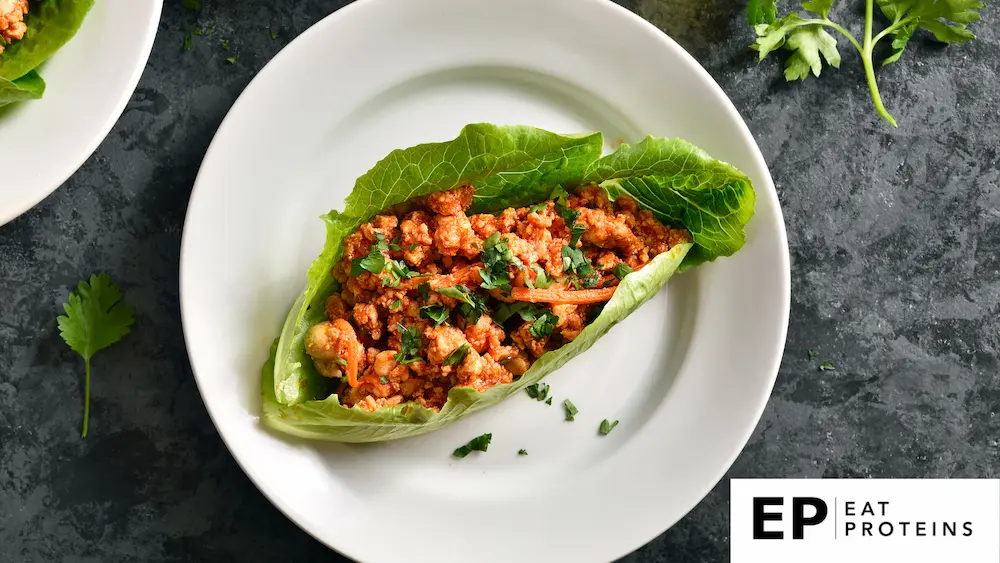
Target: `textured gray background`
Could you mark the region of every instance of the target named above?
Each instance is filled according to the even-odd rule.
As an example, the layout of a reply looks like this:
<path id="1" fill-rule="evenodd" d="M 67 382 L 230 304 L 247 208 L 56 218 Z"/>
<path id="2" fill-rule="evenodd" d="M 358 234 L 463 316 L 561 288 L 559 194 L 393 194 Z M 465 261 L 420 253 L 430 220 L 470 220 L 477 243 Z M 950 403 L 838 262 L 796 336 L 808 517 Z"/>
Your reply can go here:
<path id="1" fill-rule="evenodd" d="M 902 126 L 894 131 L 874 115 L 858 61 L 842 40 L 843 68 L 802 84 L 784 85 L 778 60 L 756 65 L 738 0 L 637 0 L 622 2 L 673 36 L 709 70 L 745 117 L 773 173 L 785 214 L 792 259 L 792 307 L 788 339 L 773 398 L 730 476 L 1000 477 L 1000 380 L 1000 193 L 998 189 L 1000 33 L 995 30 L 1000 10 L 989 8 L 972 44 L 945 48 L 925 40 L 915 41 L 900 63 L 879 72 L 884 96 Z M 201 158 L 226 111 L 257 70 L 294 37 L 343 3 L 337 1 L 207 0 L 201 13 L 183 11 L 178 0 L 167 0 L 152 57 L 137 91 L 120 121 L 93 157 L 59 191 L 0 232 L 0 561 L 335 561 L 339 558 L 284 518 L 245 478 L 214 430 L 195 388 L 182 339 L 177 286 L 180 239 L 185 208 Z M 90 438 L 79 439 L 82 362 L 60 341 L 54 321 L 61 304 L 76 280 L 102 269 L 119 281 L 138 312 L 133 335 L 96 357 Z M 728 485 L 725 479 L 697 508 L 665 534 L 626 559 L 631 562 L 728 561 Z M 196 38 L 191 52 L 182 51 L 184 29 L 214 25 L 212 38 Z M 863 2 L 850 0 L 841 9 L 846 21 L 861 22 L 853 7 Z M 819 372 L 816 365 L 825 359 L 836 362 L 837 371 Z M 221 38 L 232 38 L 232 52 L 221 49 Z M 810 347 L 821 350 L 816 360 L 806 358 Z"/>

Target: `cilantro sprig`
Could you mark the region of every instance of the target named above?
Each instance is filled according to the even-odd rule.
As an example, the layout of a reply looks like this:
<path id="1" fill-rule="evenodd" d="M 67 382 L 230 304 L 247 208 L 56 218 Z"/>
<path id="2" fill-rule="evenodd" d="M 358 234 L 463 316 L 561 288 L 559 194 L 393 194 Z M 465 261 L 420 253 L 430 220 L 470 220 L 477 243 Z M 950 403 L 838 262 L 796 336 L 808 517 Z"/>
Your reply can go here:
<path id="1" fill-rule="evenodd" d="M 70 294 L 68 302 L 62 306 L 66 314 L 56 319 L 61 336 L 71 349 L 84 358 L 85 366 L 84 410 L 81 437 L 86 437 L 88 432 L 90 401 L 91 359 L 95 353 L 119 341 L 130 332 L 130 328 L 134 321 L 134 309 L 123 300 L 123 295 L 120 289 L 112 283 L 109 275 L 101 273 L 90 277 L 89 283 L 85 281 L 79 281 L 76 292 Z"/>
<path id="2" fill-rule="evenodd" d="M 918 30 L 923 29 L 943 43 L 961 43 L 974 39 L 975 35 L 967 29 L 968 25 L 980 20 L 979 10 L 986 6 L 982 0 L 865 0 L 865 17 L 864 34 L 860 42 L 841 25 L 830 19 L 830 12 L 836 0 L 811 0 L 801 3 L 802 7 L 816 17 L 803 17 L 797 12 L 778 19 L 776 0 L 749 0 L 746 14 L 758 37 L 752 48 L 758 51 L 760 60 L 782 47 L 792 52 L 786 61 L 784 74 L 787 81 L 805 80 L 810 73 L 820 77 L 824 59 L 828 65 L 839 68 L 841 61 L 836 38 L 825 29 L 834 30 L 847 38 L 861 56 L 872 99 L 878 113 L 895 128 L 898 124 L 884 106 L 875 77 L 875 47 L 880 41 L 891 37 L 892 54 L 880 62 L 883 66 L 898 61 L 909 41 Z M 873 33 L 875 4 L 890 24 L 877 34 Z"/>

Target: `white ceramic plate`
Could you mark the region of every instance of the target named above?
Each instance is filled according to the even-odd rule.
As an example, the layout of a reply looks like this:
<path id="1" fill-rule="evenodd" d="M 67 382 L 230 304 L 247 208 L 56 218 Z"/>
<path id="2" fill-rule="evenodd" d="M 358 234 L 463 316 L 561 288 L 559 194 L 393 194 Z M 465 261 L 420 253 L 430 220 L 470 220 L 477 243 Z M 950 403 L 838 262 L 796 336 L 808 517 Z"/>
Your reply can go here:
<path id="1" fill-rule="evenodd" d="M 0 108 L 0 170 L 17 172 L 5 175 L 0 184 L 0 225 L 7 223 L 45 198 L 70 177 L 97 148 L 120 116 L 136 87 L 151 50 L 162 6 L 162 0 L 101 0 L 96 3 L 76 36 L 38 69 L 48 86 L 42 99 Z"/>
<path id="2" fill-rule="evenodd" d="M 291 519 L 322 542 L 352 558 L 368 562 L 608 561 L 634 550 L 664 531 L 695 505 L 725 473 L 751 434 L 773 386 L 786 332 L 790 281 L 787 245 L 778 201 L 760 152 L 736 110 L 706 72 L 673 41 L 635 15 L 605 0 L 363 0 L 330 16 L 296 39 L 257 76 L 231 110 L 207 153 L 190 202 L 182 246 L 181 301 L 186 343 L 203 399 L 226 444 L 259 489 Z M 550 408 L 521 394 L 439 431 L 415 438 L 364 446 L 305 442 L 272 434 L 259 424 L 259 369 L 291 303 L 303 287 L 305 270 L 324 244 L 320 214 L 342 205 L 356 178 L 392 149 L 453 138 L 465 123 L 527 124 L 566 133 L 602 130 L 609 142 L 638 140 L 646 134 L 683 137 L 749 173 L 759 197 L 747 245 L 739 254 L 674 278 L 668 288 L 580 356 L 548 378 L 557 401 Z M 494 433 L 488 453 L 456 460 L 451 450 L 485 431 Z M 581 411 L 574 423 L 563 422 L 562 398 L 571 398 Z M 604 417 L 622 421 L 611 435 L 598 438 L 597 428 Z"/>

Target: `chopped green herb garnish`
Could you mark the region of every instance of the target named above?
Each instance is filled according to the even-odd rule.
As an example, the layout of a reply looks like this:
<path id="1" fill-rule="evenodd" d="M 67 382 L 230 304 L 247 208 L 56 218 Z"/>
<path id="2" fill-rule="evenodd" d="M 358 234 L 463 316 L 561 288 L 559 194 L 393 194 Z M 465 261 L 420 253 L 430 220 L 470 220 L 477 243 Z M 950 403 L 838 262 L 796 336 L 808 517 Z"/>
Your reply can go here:
<path id="1" fill-rule="evenodd" d="M 229 51 L 231 47 L 231 41 L 230 39 L 227 39 L 223 40 L 221 45 L 223 50 Z"/>
<path id="2" fill-rule="evenodd" d="M 271 39 L 274 40 L 278 39 L 279 38 L 279 34 L 277 32 L 273 31 L 271 31 L 270 34 Z"/>
<path id="3" fill-rule="evenodd" d="M 579 412 L 578 410 L 569 399 L 565 399 L 563 403 L 565 411 L 565 421 L 575 421 L 575 415 Z"/>
<path id="4" fill-rule="evenodd" d="M 420 307 L 419 317 L 431 320 L 435 323 L 435 326 L 439 326 L 448 320 L 451 311 L 443 305 L 432 305 L 428 306 Z"/>
<path id="5" fill-rule="evenodd" d="M 442 363 L 442 366 L 449 366 L 461 363 L 465 358 L 470 348 L 469 344 L 462 344 L 447 356 Z"/>
<path id="6" fill-rule="evenodd" d="M 422 299 L 427 300 L 430 298 L 430 294 L 431 288 L 430 283 L 425 282 L 418 285 L 417 289 Z"/>
<path id="7" fill-rule="evenodd" d="M 526 302 L 516 302 L 508 304 L 508 303 L 499 302 L 493 309 L 492 318 L 497 324 L 502 324 L 505 322 L 522 309 L 531 305 Z"/>
<path id="8" fill-rule="evenodd" d="M 552 397 L 550 397 L 545 401 L 546 405 L 551 406 L 552 404 Z"/>
<path id="9" fill-rule="evenodd" d="M 492 438 L 492 433 L 485 433 L 471 440 L 465 445 L 458 448 L 453 452 L 453 456 L 459 458 L 463 458 L 473 451 L 478 451 L 485 452 L 487 451 Z"/>
<path id="10" fill-rule="evenodd" d="M 397 325 L 397 331 L 400 335 L 401 339 L 400 345 L 402 350 L 395 355 L 394 359 L 398 362 L 404 364 L 411 363 L 421 359 L 417 355 L 422 344 L 422 341 L 419 330 L 415 325 L 407 328 L 400 321 Z"/>
<path id="11" fill-rule="evenodd" d="M 418 243 L 412 243 L 408 248 L 409 251 L 411 252 L 417 248 L 419 246 Z"/>
<path id="12" fill-rule="evenodd" d="M 527 456 L 528 454 L 528 453 L 525 449 L 521 449 L 518 451 L 518 455 L 521 456 Z"/>
<path id="13" fill-rule="evenodd" d="M 390 310 L 394 310 L 400 308 L 402 304 L 401 300 L 397 299 L 391 303 L 389 307 Z"/>
<path id="14" fill-rule="evenodd" d="M 480 269 L 479 272 L 483 282 L 479 285 L 484 289 L 489 290 L 497 289 L 509 294 L 511 288 L 511 284 L 509 278 L 505 272 L 502 277 L 490 272 L 490 270 L 484 269 Z"/>
<path id="15" fill-rule="evenodd" d="M 818 355 L 818 350 L 814 348 L 810 348 L 807 352 L 807 356 L 810 361 L 811 361 L 816 359 Z"/>
<path id="16" fill-rule="evenodd" d="M 233 56 L 226 59 L 229 64 L 234 64 L 237 62 L 238 58 L 238 56 Z"/>
<path id="17" fill-rule="evenodd" d="M 192 31 L 193 35 L 198 36 L 202 36 L 204 31 L 203 30 L 202 28 L 197 28 Z"/>
<path id="18" fill-rule="evenodd" d="M 439 288 L 435 290 L 440 294 L 460 301 L 459 311 L 469 324 L 475 324 L 479 319 L 482 313 L 488 312 L 485 302 L 476 294 L 470 291 L 465 285 L 460 284 L 452 287 Z"/>
<path id="19" fill-rule="evenodd" d="M 612 272 L 614 276 L 620 280 L 624 279 L 625 276 L 634 272 L 634 269 L 625 262 L 619 262 L 614 268 Z"/>
<path id="20" fill-rule="evenodd" d="M 198 11 L 202 9 L 202 3 L 198 0 L 181 0 L 182 7 L 188 10 L 194 11 Z"/>
<path id="21" fill-rule="evenodd" d="M 506 239 L 501 238 L 500 232 L 496 232 L 488 237 L 483 244 L 482 260 L 487 269 L 480 269 L 480 274 L 483 279 L 481 286 L 485 289 L 498 289 L 507 293 L 511 290 L 510 277 L 508 273 L 508 266 L 513 265 L 524 270 L 524 263 L 513 254 Z"/>
<path id="22" fill-rule="evenodd" d="M 452 298 L 470 305 L 474 304 L 470 296 L 472 294 L 465 285 L 460 284 L 452 287 L 445 287 L 437 288 L 436 291 L 440 294 Z"/>
<path id="23" fill-rule="evenodd" d="M 184 36 L 183 47 L 184 51 L 189 51 L 192 49 L 193 45 L 192 32 L 190 31 L 186 31 Z"/>
<path id="24" fill-rule="evenodd" d="M 526 387 L 525 390 L 530 397 L 538 401 L 545 401 L 549 394 L 550 386 L 544 383 L 536 383 Z"/>
<path id="25" fill-rule="evenodd" d="M 602 435 L 608 435 L 619 423 L 618 419 L 611 423 L 606 419 L 601 422 L 599 429 L 599 433 Z"/>
<path id="26" fill-rule="evenodd" d="M 70 348 L 84 359 L 85 366 L 84 395 L 84 410 L 81 436 L 85 438 L 87 434 L 89 418 L 91 361 L 93 355 L 119 341 L 129 333 L 134 320 L 134 309 L 123 300 L 123 295 L 119 287 L 113 284 L 109 276 L 104 274 L 90 276 L 89 284 L 85 281 L 80 281 L 75 292 L 70 294 L 68 302 L 63 305 L 65 315 L 57 317 L 57 325 L 62 338 Z"/>
<path id="27" fill-rule="evenodd" d="M 570 246 L 575 247 L 586 230 L 586 226 L 581 223 L 575 223 L 570 227 L 571 237 L 570 242 Z"/>
<path id="28" fill-rule="evenodd" d="M 538 213 L 546 209 L 547 207 L 547 202 L 543 202 L 538 204 L 537 204 L 529 209 L 529 214 L 532 213 Z"/>
<path id="29" fill-rule="evenodd" d="M 386 263 L 386 270 L 389 275 L 382 279 L 383 286 L 397 287 L 403 279 L 414 277 L 415 273 L 409 269 L 404 262 L 397 260 L 388 260 Z"/>
<path id="30" fill-rule="evenodd" d="M 367 271 L 377 275 L 381 273 L 385 268 L 386 264 L 386 258 L 382 253 L 374 248 L 369 254 L 363 257 L 352 260 L 350 273 L 351 277 L 356 277 Z"/>
<path id="31" fill-rule="evenodd" d="M 575 282 L 582 282 L 583 286 L 589 288 L 596 287 L 600 280 L 599 276 L 585 256 L 581 249 L 563 245 L 562 252 L 563 268 L 566 273 L 571 275 Z"/>
<path id="32" fill-rule="evenodd" d="M 548 288 L 551 284 L 551 280 L 547 277 L 545 272 L 543 268 L 536 264 L 532 264 L 531 269 L 538 275 L 534 281 L 534 286 L 540 289 L 544 289 Z"/>
<path id="33" fill-rule="evenodd" d="M 348 362 L 344 359 L 339 357 L 333 360 L 335 363 L 342 367 L 346 367 Z"/>
<path id="34" fill-rule="evenodd" d="M 550 335 L 560 318 L 550 310 L 546 310 L 534 321 L 529 329 L 530 334 L 536 339 L 540 339 Z"/>
<path id="35" fill-rule="evenodd" d="M 836 369 L 836 368 L 833 362 L 827 361 L 822 363 L 818 366 L 818 370 L 821 371 L 831 371 Z"/>
<path id="36" fill-rule="evenodd" d="M 388 381 L 386 377 L 385 376 L 381 376 L 379 382 L 380 380 L 380 384 L 386 384 Z"/>

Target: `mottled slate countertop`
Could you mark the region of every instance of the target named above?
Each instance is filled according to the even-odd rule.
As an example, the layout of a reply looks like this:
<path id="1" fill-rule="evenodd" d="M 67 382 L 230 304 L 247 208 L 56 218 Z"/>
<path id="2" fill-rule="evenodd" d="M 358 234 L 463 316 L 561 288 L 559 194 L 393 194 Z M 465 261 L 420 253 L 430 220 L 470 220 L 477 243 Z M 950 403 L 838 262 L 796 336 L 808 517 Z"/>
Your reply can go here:
<path id="1" fill-rule="evenodd" d="M 1000 477 L 1000 102 L 995 98 L 1000 81 L 1000 9 L 989 7 L 975 43 L 949 48 L 916 40 L 900 63 L 879 72 L 886 103 L 901 122 L 900 130 L 890 129 L 872 110 L 859 60 L 842 42 L 844 68 L 800 84 L 785 85 L 777 60 L 756 65 L 740 2 L 729 0 L 637 0 L 621 2 L 673 36 L 709 70 L 745 117 L 772 171 L 784 211 L 792 259 L 792 304 L 788 339 L 774 394 L 750 442 L 728 476 Z M 0 561 L 337 561 L 338 557 L 286 520 L 245 477 L 215 432 L 195 387 L 182 338 L 178 300 L 178 261 L 184 211 L 203 154 L 231 104 L 258 70 L 293 37 L 344 3 L 339 1 L 205 0 L 201 13 L 184 11 L 177 0 L 167 0 L 150 63 L 124 115 L 93 157 L 56 193 L 0 232 Z M 132 336 L 97 357 L 90 438 L 79 439 L 82 362 L 62 343 L 54 319 L 72 284 L 95 270 L 106 270 L 122 284 L 139 314 Z M 626 559 L 631 562 L 728 561 L 728 485 L 726 480 L 670 531 Z M 183 51 L 185 29 L 214 25 L 213 37 L 195 37 L 192 51 Z M 835 363 L 836 371 L 816 370 L 826 359 Z M 231 51 L 222 50 L 220 38 L 232 38 Z"/>

